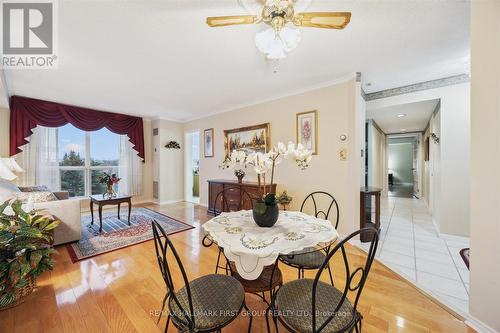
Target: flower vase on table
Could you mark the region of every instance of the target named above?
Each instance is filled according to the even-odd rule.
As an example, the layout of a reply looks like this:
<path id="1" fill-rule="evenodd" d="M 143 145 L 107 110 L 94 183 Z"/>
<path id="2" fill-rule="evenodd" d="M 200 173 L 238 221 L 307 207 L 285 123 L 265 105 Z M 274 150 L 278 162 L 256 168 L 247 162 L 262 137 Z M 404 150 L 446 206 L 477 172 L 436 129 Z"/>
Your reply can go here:
<path id="1" fill-rule="evenodd" d="M 106 192 L 102 194 L 104 198 L 111 199 L 117 197 L 117 193 L 114 190 L 113 185 L 118 184 L 121 179 L 116 176 L 116 174 L 110 174 L 105 172 L 99 177 L 98 182 L 101 184 L 105 184 L 106 186 Z"/>
<path id="2" fill-rule="evenodd" d="M 271 227 L 277 222 L 279 215 L 278 201 L 275 193 L 271 193 L 266 190 L 273 188 L 274 182 L 275 167 L 284 159 L 291 157 L 296 163 L 299 168 L 303 170 L 307 169 L 312 158 L 312 152 L 306 149 L 299 143 L 296 147 L 293 142 L 289 142 L 287 147 L 284 143 L 279 142 L 269 153 L 253 152 L 248 154 L 242 150 L 233 150 L 230 156 L 227 157 L 220 166 L 222 168 L 238 168 L 238 166 L 251 167 L 256 172 L 257 176 L 259 192 L 259 196 L 253 206 L 253 218 L 257 225 L 264 227 Z M 270 172 L 270 188 L 266 183 L 266 174 Z"/>

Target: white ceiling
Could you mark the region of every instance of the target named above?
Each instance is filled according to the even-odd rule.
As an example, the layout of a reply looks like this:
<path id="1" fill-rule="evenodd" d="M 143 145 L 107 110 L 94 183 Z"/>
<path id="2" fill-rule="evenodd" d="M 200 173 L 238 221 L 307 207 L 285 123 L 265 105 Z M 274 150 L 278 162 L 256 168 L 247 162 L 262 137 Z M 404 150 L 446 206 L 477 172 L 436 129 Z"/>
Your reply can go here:
<path id="1" fill-rule="evenodd" d="M 423 131 L 426 127 L 433 112 L 439 102 L 439 99 L 430 100 L 393 106 L 366 111 L 367 119 L 373 119 L 386 135 L 387 134 L 409 132 L 416 132 Z M 403 117 L 397 117 L 401 114 L 407 115 Z"/>
<path id="2" fill-rule="evenodd" d="M 301 43 L 279 66 L 279 73 L 273 73 L 273 66 L 255 49 L 254 36 L 263 27 L 254 25 L 219 28 L 208 28 L 205 23 L 206 16 L 246 14 L 236 0 L 88 1 L 59 0 L 59 68 L 55 70 L 6 70 L 9 93 L 122 113 L 184 121 L 235 107 L 254 103 L 335 80 L 355 72 L 362 72 L 364 82 L 373 84 L 364 88 L 366 93 L 463 73 L 467 71 L 469 52 L 469 1 L 453 0 L 429 0 L 425 1 L 387 0 L 358 1 L 314 0 L 308 11 L 352 11 L 351 24 L 344 31 L 304 28 Z"/>

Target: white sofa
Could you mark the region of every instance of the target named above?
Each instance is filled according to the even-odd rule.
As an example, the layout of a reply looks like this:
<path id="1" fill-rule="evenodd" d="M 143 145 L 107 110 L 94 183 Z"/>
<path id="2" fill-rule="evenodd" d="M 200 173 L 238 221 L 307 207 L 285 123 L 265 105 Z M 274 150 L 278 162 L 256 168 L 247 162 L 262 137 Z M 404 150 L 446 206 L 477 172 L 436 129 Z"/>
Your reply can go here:
<path id="1" fill-rule="evenodd" d="M 81 224 L 80 201 L 69 199 L 69 195 L 68 192 L 53 192 L 58 200 L 42 202 L 34 202 L 31 204 L 25 204 L 24 206 L 26 210 L 34 209 L 47 211 L 61 221 L 61 223 L 54 231 L 54 245 L 57 245 L 80 240 L 81 234 Z M 14 197 L 13 192 L 20 192 L 19 188 L 13 184 L 9 183 L 4 180 L 0 180 L 0 201 L 3 202 L 8 199 Z"/>

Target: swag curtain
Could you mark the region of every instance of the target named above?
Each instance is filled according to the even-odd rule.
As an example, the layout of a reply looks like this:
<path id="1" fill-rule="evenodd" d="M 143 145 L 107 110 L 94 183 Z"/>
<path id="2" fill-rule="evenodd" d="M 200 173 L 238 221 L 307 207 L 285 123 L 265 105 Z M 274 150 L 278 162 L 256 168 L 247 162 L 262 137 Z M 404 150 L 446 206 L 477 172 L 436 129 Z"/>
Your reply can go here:
<path id="1" fill-rule="evenodd" d="M 18 96 L 11 96 L 11 103 L 10 128 L 10 156 L 14 156 L 21 151 L 20 147 L 28 143 L 26 139 L 33 134 L 33 129 L 38 126 L 51 127 L 59 127 L 69 123 L 83 131 L 95 131 L 105 127 L 114 133 L 128 136 L 129 140 L 137 154 L 143 161 L 145 157 L 143 123 L 142 118 L 131 116 L 100 111 L 57 103 Z"/>

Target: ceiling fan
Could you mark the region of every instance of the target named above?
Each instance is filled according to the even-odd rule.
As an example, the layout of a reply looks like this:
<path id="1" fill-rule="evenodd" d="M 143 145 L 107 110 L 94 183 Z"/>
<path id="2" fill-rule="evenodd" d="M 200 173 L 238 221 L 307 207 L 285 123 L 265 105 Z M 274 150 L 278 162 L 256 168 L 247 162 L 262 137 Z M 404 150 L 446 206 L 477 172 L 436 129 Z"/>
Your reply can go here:
<path id="1" fill-rule="evenodd" d="M 308 27 L 330 29 L 343 29 L 349 24 L 351 16 L 350 12 L 295 12 L 295 4 L 298 0 L 262 0 L 263 7 L 260 15 L 244 15 L 228 16 L 208 17 L 206 21 L 209 27 L 221 27 L 233 25 L 252 24 L 258 24 L 263 23 L 269 25 L 271 29 L 257 34 L 256 39 L 256 44 L 260 51 L 266 54 L 268 59 L 280 59 L 285 58 L 287 53 L 294 49 L 297 46 L 300 39 L 300 31 L 287 27 L 289 23 L 297 27 Z"/>
<path id="2" fill-rule="evenodd" d="M 293 23 L 295 26 L 334 29 L 344 29 L 350 21 L 351 16 L 351 12 L 309 12 L 295 13 L 295 0 L 263 0 L 263 7 L 261 15 L 244 15 L 230 16 L 208 17 L 207 24 L 211 27 L 217 27 L 233 25 L 266 23 L 271 26 L 275 30 L 279 30 L 284 27 L 287 23 Z"/>

